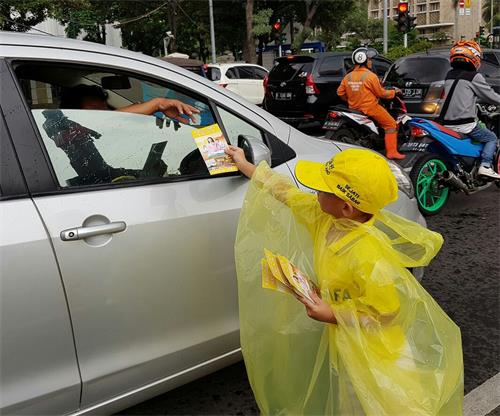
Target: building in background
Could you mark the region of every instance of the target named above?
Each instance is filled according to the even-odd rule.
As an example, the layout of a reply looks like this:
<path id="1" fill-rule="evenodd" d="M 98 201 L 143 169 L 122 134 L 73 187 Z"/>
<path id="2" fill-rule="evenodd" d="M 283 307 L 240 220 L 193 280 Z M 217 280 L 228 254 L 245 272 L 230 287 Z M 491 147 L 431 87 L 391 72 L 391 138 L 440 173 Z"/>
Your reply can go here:
<path id="1" fill-rule="evenodd" d="M 415 23 L 417 24 L 416 28 L 421 36 L 433 40 L 443 40 L 441 35 L 446 33 L 446 37 L 450 42 L 456 39 L 464 38 L 469 39 L 475 38 L 480 26 L 484 25 L 481 13 L 482 3 L 487 0 L 409 0 L 410 14 L 417 17 Z M 383 19 L 383 0 L 368 0 L 368 17 L 375 19 Z M 400 0 L 387 0 L 390 9 L 388 15 L 390 19 L 394 19 L 397 15 L 397 6 Z"/>
<path id="2" fill-rule="evenodd" d="M 51 18 L 47 18 L 46 20 L 35 26 L 27 32 L 30 33 L 39 34 L 44 33 L 60 37 L 66 37 L 64 26 L 60 24 L 57 20 Z M 111 24 L 106 24 L 106 45 L 117 47 L 122 47 L 122 43 L 121 30 L 116 28 Z M 86 33 L 82 33 L 77 39 L 83 39 Z"/>

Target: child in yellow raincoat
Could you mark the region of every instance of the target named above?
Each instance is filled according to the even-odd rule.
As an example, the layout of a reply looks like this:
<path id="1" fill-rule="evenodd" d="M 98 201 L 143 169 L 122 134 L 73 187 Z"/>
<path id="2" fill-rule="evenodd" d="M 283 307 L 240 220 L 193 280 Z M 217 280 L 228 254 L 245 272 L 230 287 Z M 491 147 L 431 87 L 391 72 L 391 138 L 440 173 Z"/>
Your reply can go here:
<path id="1" fill-rule="evenodd" d="M 463 369 L 460 331 L 414 278 L 408 268 L 426 266 L 442 246 L 442 236 L 382 209 L 397 199 L 397 183 L 385 159 L 369 150 L 352 149 L 341 152 L 325 164 L 303 161 L 296 163 L 296 178 L 305 186 L 317 191 L 317 195 L 301 191 L 286 177 L 273 172 L 264 162 L 257 167 L 247 161 L 241 149 L 229 146 L 226 151 L 234 160 L 241 172 L 252 179 L 241 213 L 235 249 L 238 280 L 242 348 L 248 375 L 258 405 L 263 414 L 303 415 L 462 415 Z M 262 289 L 260 264 L 265 249 L 284 255 L 310 276 L 315 276 L 321 294 L 312 294 L 313 302 L 297 296 L 306 309 L 290 295 Z"/>

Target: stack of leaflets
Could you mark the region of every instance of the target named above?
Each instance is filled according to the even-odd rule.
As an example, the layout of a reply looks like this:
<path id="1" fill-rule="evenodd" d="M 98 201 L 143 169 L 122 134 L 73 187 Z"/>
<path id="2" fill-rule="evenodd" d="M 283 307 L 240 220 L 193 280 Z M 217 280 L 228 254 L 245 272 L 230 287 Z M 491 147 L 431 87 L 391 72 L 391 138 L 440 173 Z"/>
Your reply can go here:
<path id="1" fill-rule="evenodd" d="M 213 124 L 203 128 L 193 130 L 192 135 L 209 171 L 210 175 L 237 171 L 238 169 L 230 156 L 225 153 L 225 149 L 228 144 L 218 124 Z"/>
<path id="2" fill-rule="evenodd" d="M 265 256 L 262 260 L 262 287 L 286 293 L 295 293 L 309 300 L 314 303 L 310 293 L 317 292 L 317 287 L 308 277 L 308 276 L 299 269 L 284 256 L 277 255 L 266 249 L 265 250 Z"/>

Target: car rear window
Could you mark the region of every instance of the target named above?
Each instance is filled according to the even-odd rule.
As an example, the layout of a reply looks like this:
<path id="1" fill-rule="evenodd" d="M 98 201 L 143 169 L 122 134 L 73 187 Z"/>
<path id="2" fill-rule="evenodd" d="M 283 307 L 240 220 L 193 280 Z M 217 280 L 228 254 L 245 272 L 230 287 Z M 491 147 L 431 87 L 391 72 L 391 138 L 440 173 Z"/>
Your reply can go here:
<path id="1" fill-rule="evenodd" d="M 416 58 L 407 58 L 395 63 L 387 75 L 386 81 L 394 83 L 402 82 L 431 83 L 437 81 L 444 80 L 448 71 L 451 69 L 447 59 L 415 57 Z"/>
<path id="2" fill-rule="evenodd" d="M 296 57 L 292 58 L 278 59 L 276 64 L 271 71 L 269 75 L 270 80 L 284 81 L 288 81 L 293 79 L 298 76 L 304 73 L 308 74 L 311 72 L 314 60 L 314 58 L 306 57 Z"/>

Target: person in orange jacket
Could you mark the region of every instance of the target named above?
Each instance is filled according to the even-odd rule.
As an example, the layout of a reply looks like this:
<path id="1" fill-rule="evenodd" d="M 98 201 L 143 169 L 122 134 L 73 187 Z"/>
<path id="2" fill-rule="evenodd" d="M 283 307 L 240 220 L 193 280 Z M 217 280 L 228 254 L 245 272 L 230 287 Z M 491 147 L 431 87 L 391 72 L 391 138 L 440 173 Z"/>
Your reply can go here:
<path id="1" fill-rule="evenodd" d="M 352 60 L 355 66 L 353 70 L 344 77 L 337 91 L 338 96 L 342 99 L 347 101 L 350 109 L 351 108 L 362 112 L 374 120 L 385 132 L 385 137 L 386 157 L 390 159 L 405 159 L 404 155 L 399 153 L 397 149 L 397 124 L 393 117 L 378 102 L 379 98 L 388 99 L 392 99 L 401 90 L 387 90 L 383 88 L 376 74 L 371 71 L 372 65 L 372 60 L 377 54 L 376 50 L 363 47 L 355 50 L 352 55 Z"/>

